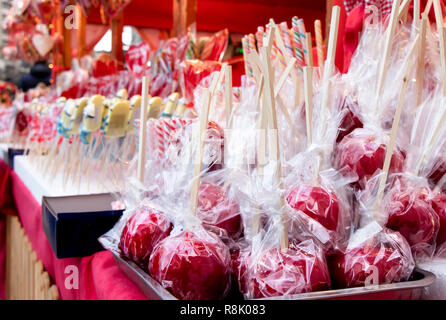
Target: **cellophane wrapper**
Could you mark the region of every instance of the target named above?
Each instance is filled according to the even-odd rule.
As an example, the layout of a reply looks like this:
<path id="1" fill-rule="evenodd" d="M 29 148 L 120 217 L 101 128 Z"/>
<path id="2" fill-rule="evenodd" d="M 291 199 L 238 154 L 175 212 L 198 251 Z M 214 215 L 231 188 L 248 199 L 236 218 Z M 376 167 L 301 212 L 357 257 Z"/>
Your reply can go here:
<path id="1" fill-rule="evenodd" d="M 333 255 L 328 258 L 331 275 L 334 288 L 345 288 L 367 286 L 371 287 L 381 284 L 387 284 L 400 282 L 409 280 L 412 274 L 415 264 L 409 245 L 403 236 L 399 233 L 381 226 L 375 222 L 373 222 L 357 230 L 351 238 L 348 247 L 344 253 Z"/>

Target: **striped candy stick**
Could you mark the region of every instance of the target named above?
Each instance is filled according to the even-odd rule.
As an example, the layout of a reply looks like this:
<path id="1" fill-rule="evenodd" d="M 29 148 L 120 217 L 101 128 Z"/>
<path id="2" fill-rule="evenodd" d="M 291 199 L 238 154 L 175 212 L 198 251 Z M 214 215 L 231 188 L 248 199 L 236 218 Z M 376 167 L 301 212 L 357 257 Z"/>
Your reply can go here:
<path id="1" fill-rule="evenodd" d="M 274 39 L 271 50 L 271 60 L 278 58 L 280 62 L 283 66 L 286 66 L 287 64 L 283 55 L 279 49 L 276 42 L 276 39 Z M 273 19 L 272 18 L 269 20 L 269 24 L 267 26 L 267 33 L 275 23 Z"/>
<path id="2" fill-rule="evenodd" d="M 253 34 L 249 34 L 247 40 L 248 40 L 248 44 L 249 52 L 256 51 L 255 36 Z"/>
<path id="3" fill-rule="evenodd" d="M 257 46 L 260 50 L 261 47 L 263 47 L 263 41 L 264 33 L 264 28 L 260 26 L 259 26 L 255 35 L 256 37 L 257 42 Z"/>
<path id="4" fill-rule="evenodd" d="M 314 25 L 315 29 L 316 45 L 317 49 L 318 65 L 321 71 L 321 73 L 324 67 L 324 54 L 323 45 L 322 30 L 321 21 L 319 20 L 315 20 Z"/>
<path id="5" fill-rule="evenodd" d="M 281 22 L 279 26 L 279 31 L 284 43 L 286 49 L 288 54 L 292 57 L 293 57 L 293 48 L 292 48 L 290 36 L 288 27 L 287 22 L 283 21 L 285 22 Z"/>
<path id="6" fill-rule="evenodd" d="M 245 69 L 247 76 L 251 77 L 253 76 L 253 72 L 252 67 L 246 57 L 249 53 L 250 52 L 248 42 L 246 36 L 244 36 L 241 41 L 242 41 L 242 46 L 244 55 Z"/>
<path id="7" fill-rule="evenodd" d="M 297 23 L 299 35 L 303 50 L 303 54 L 305 58 L 305 64 L 308 65 L 309 65 L 309 59 L 308 54 L 309 56 L 309 50 L 312 48 L 307 48 L 306 33 L 306 31 L 303 19 L 298 19 Z"/>
<path id="8" fill-rule="evenodd" d="M 305 64 L 304 60 L 303 49 L 298 28 L 298 18 L 293 16 L 292 21 L 292 26 L 293 36 L 292 38 L 295 50 L 295 56 L 297 60 L 299 66 L 304 66 Z"/>

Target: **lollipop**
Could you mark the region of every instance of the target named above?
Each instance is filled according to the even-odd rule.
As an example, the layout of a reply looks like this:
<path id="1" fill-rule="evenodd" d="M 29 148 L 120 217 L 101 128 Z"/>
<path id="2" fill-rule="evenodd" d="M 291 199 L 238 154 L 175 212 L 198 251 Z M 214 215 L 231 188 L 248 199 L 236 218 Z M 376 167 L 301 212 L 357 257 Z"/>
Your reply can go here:
<path id="1" fill-rule="evenodd" d="M 346 288 L 363 286 L 369 284 L 385 284 L 398 282 L 408 280 L 412 273 L 414 266 L 413 258 L 408 243 L 400 233 L 384 228 L 383 230 L 368 238 L 359 244 L 348 248 L 345 253 L 330 256 L 328 262 L 334 286 L 338 288 Z"/>
<path id="2" fill-rule="evenodd" d="M 171 223 L 166 218 L 162 213 L 151 208 L 146 208 L 144 207 L 136 211 L 128 221 L 124 227 L 121 236 L 119 247 L 123 255 L 146 268 L 153 249 L 158 243 L 169 235 L 172 227 Z"/>

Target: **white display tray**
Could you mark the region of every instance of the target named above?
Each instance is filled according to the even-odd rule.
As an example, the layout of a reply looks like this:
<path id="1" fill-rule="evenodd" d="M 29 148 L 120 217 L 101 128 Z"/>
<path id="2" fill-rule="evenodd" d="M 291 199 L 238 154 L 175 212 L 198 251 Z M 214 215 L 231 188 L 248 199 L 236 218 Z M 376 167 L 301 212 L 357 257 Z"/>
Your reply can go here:
<path id="1" fill-rule="evenodd" d="M 29 160 L 29 157 L 25 156 L 16 156 L 14 159 L 14 170 L 39 203 L 42 204 L 42 196 L 53 197 L 65 196 L 86 195 L 97 194 L 117 191 L 113 190 L 107 189 L 92 179 L 88 186 L 86 181 L 81 180 L 80 188 L 76 185 L 70 185 L 64 186 L 63 184 L 62 173 L 57 174 L 55 178 L 50 181 L 47 177 L 45 178 Z"/>

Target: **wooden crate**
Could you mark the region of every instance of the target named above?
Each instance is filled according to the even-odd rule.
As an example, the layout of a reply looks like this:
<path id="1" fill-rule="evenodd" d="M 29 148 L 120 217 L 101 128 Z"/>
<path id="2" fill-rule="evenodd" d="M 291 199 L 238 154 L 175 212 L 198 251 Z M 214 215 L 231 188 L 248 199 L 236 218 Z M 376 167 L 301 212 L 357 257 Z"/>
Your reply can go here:
<path id="1" fill-rule="evenodd" d="M 50 276 L 44 269 L 42 262 L 38 260 L 37 255 L 24 231 L 18 218 L 11 216 L 7 216 L 6 225 L 6 299 L 11 300 L 58 300 L 59 294 L 56 285 L 52 284 Z"/>

